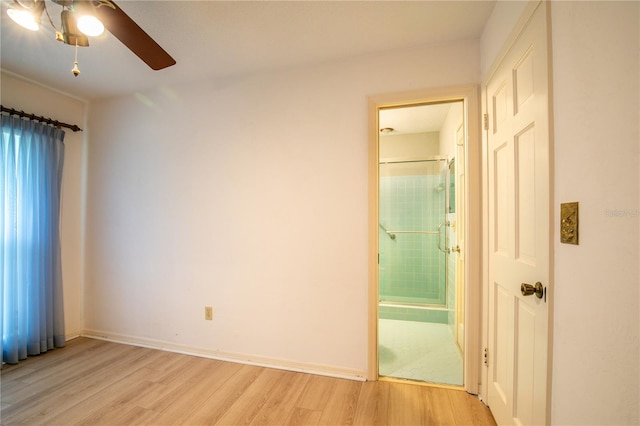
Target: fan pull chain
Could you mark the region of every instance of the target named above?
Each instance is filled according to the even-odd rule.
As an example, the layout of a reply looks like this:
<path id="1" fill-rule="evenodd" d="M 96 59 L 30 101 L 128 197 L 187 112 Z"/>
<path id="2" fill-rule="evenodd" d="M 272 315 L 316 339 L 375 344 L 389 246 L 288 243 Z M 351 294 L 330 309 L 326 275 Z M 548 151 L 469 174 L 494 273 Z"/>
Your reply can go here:
<path id="1" fill-rule="evenodd" d="M 71 71 L 76 78 L 80 73 L 80 71 L 78 67 L 78 58 L 77 60 L 78 52 L 78 45 L 77 40 L 76 38 L 75 49 L 75 58 L 74 67 Z"/>

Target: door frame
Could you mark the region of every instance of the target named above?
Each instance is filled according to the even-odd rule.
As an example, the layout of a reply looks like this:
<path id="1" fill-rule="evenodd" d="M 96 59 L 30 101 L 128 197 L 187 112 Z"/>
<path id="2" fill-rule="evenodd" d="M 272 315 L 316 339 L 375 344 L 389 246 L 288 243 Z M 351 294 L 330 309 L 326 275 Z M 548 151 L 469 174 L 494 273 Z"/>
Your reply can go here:
<path id="1" fill-rule="evenodd" d="M 465 314 L 464 388 L 469 393 L 478 394 L 480 384 L 481 350 L 481 314 L 482 302 L 481 279 L 482 255 L 482 205 L 481 188 L 482 144 L 480 124 L 480 101 L 478 85 L 464 85 L 375 95 L 368 97 L 368 181 L 369 185 L 368 204 L 368 234 L 369 238 L 368 251 L 369 281 L 368 314 L 368 359 L 367 380 L 378 380 L 378 278 L 378 267 L 379 207 L 378 203 L 379 185 L 379 110 L 383 108 L 455 101 L 464 101 L 464 119 L 466 134 L 466 219 L 467 241 L 465 257 L 467 261 L 465 267 Z"/>

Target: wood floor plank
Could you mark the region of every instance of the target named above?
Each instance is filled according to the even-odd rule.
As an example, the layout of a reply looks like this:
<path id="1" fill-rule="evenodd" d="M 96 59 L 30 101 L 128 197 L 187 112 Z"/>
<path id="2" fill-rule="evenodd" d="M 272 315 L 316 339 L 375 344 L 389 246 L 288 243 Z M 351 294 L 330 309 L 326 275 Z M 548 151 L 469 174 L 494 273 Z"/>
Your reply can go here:
<path id="1" fill-rule="evenodd" d="M 22 388 L 15 390 L 13 394 L 5 394 L 3 389 L 2 398 L 6 397 L 11 407 L 3 410 L 3 421 L 25 421 L 37 423 L 42 419 L 57 415 L 61 412 L 69 410 L 77 400 L 77 395 L 82 395 L 82 402 L 88 397 L 99 394 L 114 381 L 119 380 L 129 373 L 121 371 L 114 371 L 113 364 L 115 358 L 124 363 L 132 363 L 144 356 L 144 352 L 138 351 L 133 347 L 119 345 L 112 351 L 106 352 L 104 357 L 99 360 L 92 357 L 77 360 L 78 369 L 74 371 L 71 365 L 50 375 L 43 375 L 43 382 L 35 382 L 23 383 Z M 44 370 L 53 368 L 50 366 Z"/>
<path id="2" fill-rule="evenodd" d="M 326 404 L 334 390 L 337 383 L 337 379 L 331 377 L 313 376 L 306 385 L 296 405 L 297 407 L 316 411 L 321 411 Z"/>
<path id="3" fill-rule="evenodd" d="M 243 394 L 247 389 L 262 373 L 265 368 L 248 365 L 243 365 L 227 380 L 199 407 L 190 415 L 184 418 L 182 424 L 191 425 L 216 424 L 218 421 L 237 400 L 241 398 Z M 189 404 L 188 400 L 183 403 Z"/>
<path id="4" fill-rule="evenodd" d="M 285 423 L 285 425 L 290 426 L 306 426 L 317 425 L 320 419 L 321 411 L 299 407 L 294 408 L 294 409 Z"/>
<path id="5" fill-rule="evenodd" d="M 123 410 L 117 415 L 110 418 L 110 422 L 104 426 L 117 425 L 124 425 L 131 426 L 144 425 L 152 418 L 158 414 L 154 411 L 139 406 L 135 406 Z M 99 426 L 94 423 L 84 423 L 88 426 Z"/>
<path id="6" fill-rule="evenodd" d="M 375 382 L 363 382 L 358 401 L 358 407 L 354 421 L 354 425 L 385 425 L 387 424 L 390 383 L 383 381 Z"/>
<path id="7" fill-rule="evenodd" d="M 156 413 L 152 408 L 160 401 L 167 397 L 175 394 L 177 382 L 181 383 L 198 374 L 197 368 L 200 360 L 205 365 L 210 365 L 203 360 L 194 358 L 192 359 L 183 355 L 179 356 L 167 357 L 167 353 L 162 353 L 158 356 L 148 359 L 145 366 L 136 371 L 135 376 L 140 376 L 142 379 L 134 378 L 134 383 L 127 387 L 126 383 L 131 380 L 131 377 L 125 377 L 122 382 L 117 384 L 118 388 L 124 386 L 126 390 L 118 392 L 117 398 L 112 399 L 111 403 L 103 408 L 102 411 L 117 411 L 121 413 L 127 409 L 132 409 L 136 407 L 147 410 L 151 413 Z M 105 390 L 110 392 L 116 388 Z"/>
<path id="8" fill-rule="evenodd" d="M 271 391 L 278 386 L 279 382 L 287 375 L 287 372 L 273 369 L 264 369 L 260 375 L 250 385 L 243 393 L 243 397 L 238 399 L 220 418 L 215 424 L 227 425 L 250 424 L 258 414 L 263 407 L 268 403 Z"/>
<path id="9" fill-rule="evenodd" d="M 386 381 L 361 382 L 220 361 L 78 337 L 66 346 L 37 357 L 32 357 L 16 365 L 3 366 L 0 375 L 0 418 L 2 426 L 27 425 L 189 425 L 208 424 L 231 425 L 245 424 L 260 425 L 418 425 L 496 425 L 489 410 L 477 398 L 462 391 Z"/>
<path id="10" fill-rule="evenodd" d="M 398 425 L 415 425 L 428 424 L 425 420 L 427 411 L 425 406 L 424 395 L 423 393 L 414 389 L 414 385 L 402 383 L 389 383 L 388 416 L 387 424 Z"/>
<path id="11" fill-rule="evenodd" d="M 152 425 L 172 425 L 184 423 L 190 419 L 223 384 L 237 373 L 243 367 L 239 364 L 225 363 L 218 361 L 201 359 L 202 363 L 194 361 L 188 358 L 183 358 L 179 367 L 186 372 L 191 367 L 198 365 L 180 381 L 176 380 L 164 384 L 168 387 L 156 399 L 146 404 L 147 408 L 151 409 L 157 413 L 147 424 Z"/>
<path id="12" fill-rule="evenodd" d="M 89 398 L 81 403 L 62 413 L 57 418 L 61 424 L 88 425 L 99 425 L 128 424 L 131 419 L 125 416 L 125 413 L 131 411 L 135 406 L 131 405 L 124 399 L 123 395 L 130 395 L 132 389 L 139 389 L 147 385 L 148 382 L 139 380 L 145 376 L 141 369 L 137 372 L 119 381 L 106 389 L 104 398 L 96 397 Z"/>
<path id="13" fill-rule="evenodd" d="M 61 359 L 65 361 L 76 356 L 84 354 L 88 351 L 108 343 L 101 340 L 93 339 L 88 339 L 86 342 L 81 339 L 74 339 L 67 342 L 65 347 L 52 350 L 38 356 L 31 356 L 17 364 L 4 364 L 2 367 L 2 377 L 8 380 L 12 380 L 25 374 L 32 371 L 30 367 L 31 363 L 36 363 L 39 370 L 52 365 L 58 365 Z"/>
<path id="14" fill-rule="evenodd" d="M 120 361 L 135 367 L 118 369 L 115 364 L 107 368 L 98 369 L 92 372 L 84 379 L 61 385 L 59 394 L 46 398 L 48 404 L 40 404 L 44 409 L 39 410 L 36 415 L 30 416 L 29 421 L 38 424 L 45 424 L 56 418 L 54 424 L 71 424 L 82 423 L 89 419 L 95 418 L 97 425 L 99 418 L 108 417 L 108 413 L 114 411 L 113 402 L 121 399 L 123 395 L 130 391 L 132 387 L 136 388 L 143 382 L 148 372 L 140 365 L 144 360 L 154 356 L 154 351 L 148 350 L 143 352 L 134 350 L 129 356 L 121 358 Z"/>
<path id="15" fill-rule="evenodd" d="M 435 425 L 456 425 L 455 417 L 453 413 L 454 409 L 451 405 L 448 395 L 451 392 L 458 392 L 455 390 L 433 387 L 425 387 L 423 390 L 426 395 L 427 406 L 426 407 L 427 414 L 426 415 Z M 461 408 L 463 407 L 455 407 L 455 409 Z"/>
<path id="16" fill-rule="evenodd" d="M 148 409 L 163 416 L 168 416 L 169 412 L 167 410 L 180 403 L 181 399 L 191 398 L 191 406 L 195 406 L 201 401 L 209 395 L 213 386 L 209 381 L 212 377 L 218 377 L 215 363 L 209 364 L 205 364 L 206 368 L 198 369 L 195 368 L 189 369 L 195 365 L 188 366 L 182 363 L 164 372 L 155 370 L 151 377 L 173 377 L 173 380 L 167 380 L 161 379 L 157 380 L 151 379 L 143 391 L 132 395 L 129 403 Z M 198 380 L 199 375 L 207 376 L 207 380 Z M 176 371 L 182 372 L 183 376 L 175 376 Z M 192 365 L 192 360 L 182 361 Z M 181 415 L 185 415 L 186 410 L 182 409 Z M 174 418 L 178 419 L 179 415 Z"/>
<path id="17" fill-rule="evenodd" d="M 481 424 L 491 424 L 495 422 L 488 407 L 483 404 L 478 404 L 478 399 L 475 397 L 463 391 L 459 391 L 457 392 L 449 392 L 448 396 L 451 402 L 451 406 L 454 407 L 453 413 L 455 418 L 456 424 L 461 425 L 468 424 L 472 425 Z M 456 409 L 459 407 L 463 407 L 466 409 Z"/>
<path id="18" fill-rule="evenodd" d="M 33 396 L 41 393 L 45 394 L 67 382 L 73 382 L 78 378 L 86 376 L 92 371 L 102 366 L 127 353 L 133 353 L 131 348 L 122 345 L 114 349 L 97 364 L 94 361 L 91 357 L 86 356 L 82 358 L 67 360 L 63 358 L 61 362 L 57 364 L 51 364 L 50 360 L 46 359 L 46 355 L 42 355 L 36 358 L 46 361 L 44 368 L 34 369 L 28 374 L 22 376 L 19 380 L 20 385 L 19 389 L 7 389 L 6 394 L 3 388 L 3 400 L 8 403 L 13 404 L 19 403 L 23 400 L 28 399 L 33 399 Z M 3 383 L 7 382 L 10 387 L 14 382 L 10 378 L 3 375 Z M 35 360 L 30 359 L 27 361 L 32 361 L 31 366 Z M 62 348 L 57 351 L 61 352 Z"/>
<path id="19" fill-rule="evenodd" d="M 283 379 L 274 387 L 268 401 L 255 416 L 251 422 L 251 425 L 262 425 L 266 426 L 273 425 L 282 425 L 287 423 L 295 408 L 295 405 L 298 400 L 311 376 L 307 374 L 291 372 L 287 372 Z"/>
<path id="20" fill-rule="evenodd" d="M 324 406 L 319 422 L 320 425 L 352 425 L 354 422 L 359 397 L 362 386 L 360 382 L 342 379 L 336 379 L 336 384 L 333 390 Z"/>

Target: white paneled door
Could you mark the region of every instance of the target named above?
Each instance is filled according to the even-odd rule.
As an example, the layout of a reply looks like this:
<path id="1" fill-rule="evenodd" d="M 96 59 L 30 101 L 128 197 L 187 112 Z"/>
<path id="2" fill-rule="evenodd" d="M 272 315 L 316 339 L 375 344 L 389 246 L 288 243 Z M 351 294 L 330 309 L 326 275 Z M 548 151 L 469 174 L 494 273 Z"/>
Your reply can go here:
<path id="1" fill-rule="evenodd" d="M 550 284 L 551 273 L 550 182 L 549 74 L 546 3 L 541 2 L 520 35 L 516 39 L 486 86 L 488 121 L 488 163 L 489 297 L 488 403 L 498 424 L 546 424 L 548 420 L 548 389 L 549 307 L 546 291 Z"/>

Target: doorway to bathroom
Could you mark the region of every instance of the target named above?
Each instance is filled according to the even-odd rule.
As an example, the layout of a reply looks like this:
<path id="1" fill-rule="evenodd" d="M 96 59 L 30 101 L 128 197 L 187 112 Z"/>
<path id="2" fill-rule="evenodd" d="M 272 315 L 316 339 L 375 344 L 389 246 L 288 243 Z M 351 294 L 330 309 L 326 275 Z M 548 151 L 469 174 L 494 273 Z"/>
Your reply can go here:
<path id="1" fill-rule="evenodd" d="M 379 110 L 378 215 L 379 222 L 378 243 L 378 372 L 380 376 L 446 385 L 464 386 L 464 260 L 463 255 L 465 222 L 464 211 L 464 175 L 456 171 L 465 169 L 464 103 L 455 101 L 383 108 Z"/>
<path id="2" fill-rule="evenodd" d="M 440 352 L 440 359 L 445 362 L 462 360 L 461 368 L 456 367 L 457 380 L 468 393 L 478 394 L 483 364 L 482 327 L 483 274 L 482 263 L 482 147 L 478 85 L 464 85 L 376 95 L 368 97 L 369 147 L 369 181 L 368 256 L 369 274 L 368 380 L 397 379 L 459 387 L 452 379 L 435 374 L 425 375 L 429 368 L 437 373 L 445 372 L 433 356 L 427 366 L 416 364 L 421 375 L 405 374 L 402 370 L 413 361 L 418 362 L 426 354 L 443 345 L 430 341 L 439 339 L 438 330 L 451 344 L 451 334 L 459 359 Z M 437 105 L 443 105 L 446 122 L 442 119 L 432 130 L 408 131 L 402 142 L 403 117 L 408 120 L 410 112 L 419 112 L 422 106 L 428 111 L 439 109 Z M 423 202 L 401 202 L 400 195 L 392 192 L 394 184 L 406 194 L 411 184 L 415 193 L 422 184 Z M 416 216 L 425 216 L 429 201 L 442 201 L 443 197 L 449 197 L 445 205 L 432 203 L 437 214 L 418 223 Z M 397 113 L 399 121 L 383 123 L 385 113 Z M 397 251 L 407 245 L 406 256 L 396 257 Z M 407 278 L 414 286 L 386 280 L 401 280 Z M 379 142 L 387 137 L 391 143 L 383 148 Z M 426 270 L 430 266 L 439 268 L 438 274 Z M 405 145 L 419 147 L 417 152 L 410 151 Z M 410 348 L 403 357 L 400 345 Z M 416 276 L 422 278 L 421 287 L 417 287 Z M 399 231 L 418 231 L 426 233 L 405 233 Z M 384 223 L 391 218 L 399 223 Z M 435 328 L 436 332 L 429 332 L 426 327 Z M 439 274 L 448 270 L 444 279 Z M 426 282 L 437 275 L 434 282 Z M 415 143 L 420 137 L 425 142 Z"/>

